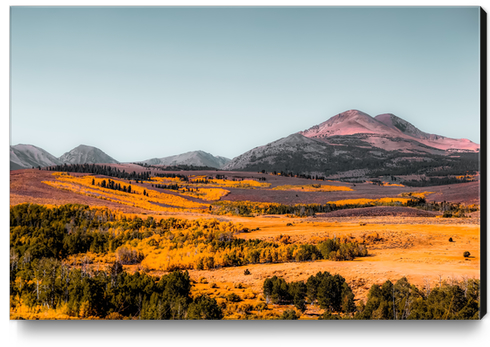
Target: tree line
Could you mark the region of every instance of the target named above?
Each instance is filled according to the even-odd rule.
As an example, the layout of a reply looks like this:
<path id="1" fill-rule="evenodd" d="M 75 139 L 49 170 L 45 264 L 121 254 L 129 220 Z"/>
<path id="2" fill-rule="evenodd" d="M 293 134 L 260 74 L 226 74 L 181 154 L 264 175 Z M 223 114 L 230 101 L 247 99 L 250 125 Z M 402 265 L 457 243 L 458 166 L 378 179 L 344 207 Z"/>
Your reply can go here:
<path id="1" fill-rule="evenodd" d="M 149 180 L 150 172 L 137 173 L 134 171 L 131 173 L 107 165 L 91 164 L 65 164 L 61 165 L 50 166 L 45 168 L 43 170 L 62 172 L 70 172 L 85 173 L 89 173 L 97 175 L 104 175 L 106 176 L 129 180 Z"/>
<path id="2" fill-rule="evenodd" d="M 92 209 L 82 205 L 68 205 L 52 208 L 31 204 L 23 204 L 11 207 L 10 236 L 10 249 L 12 261 L 16 261 L 27 254 L 31 259 L 52 258 L 63 260 L 71 256 L 90 252 L 103 255 L 114 254 L 119 261 L 125 264 L 141 264 L 151 269 L 168 271 L 191 269 L 209 269 L 258 263 L 302 262 L 323 259 L 338 261 L 346 261 L 368 255 L 366 246 L 349 240 L 336 238 L 323 240 L 317 244 L 292 244 L 287 240 L 279 240 L 272 242 L 256 239 L 246 240 L 235 237 L 236 234 L 245 230 L 241 225 L 213 220 L 185 220 L 170 218 L 157 221 L 150 216 L 146 219 L 119 217 L 104 209 Z"/>
<path id="3" fill-rule="evenodd" d="M 373 284 L 369 290 L 366 303 L 361 299 L 356 306 L 352 290 L 343 277 L 339 275 L 332 275 L 327 272 L 318 272 L 317 274 L 308 278 L 306 282 L 300 281 L 287 283 L 284 279 L 276 276 L 266 279 L 263 284 L 263 293 L 268 303 L 277 304 L 293 304 L 301 313 L 306 310 L 307 304 L 316 305 L 325 310 L 319 319 L 324 320 L 354 319 L 367 320 L 464 320 L 479 319 L 480 309 L 480 279 L 464 279 L 460 281 L 443 281 L 433 289 L 428 283 L 423 289 L 409 283 L 405 276 L 394 283 L 388 280 L 381 285 Z M 290 311 L 285 313 L 281 319 L 299 319 L 298 315 Z"/>
<path id="4" fill-rule="evenodd" d="M 434 186 L 454 184 L 472 182 L 473 180 L 472 178 L 465 176 L 461 178 L 448 176 L 446 177 L 432 177 L 424 178 L 420 180 L 407 180 L 403 181 L 403 185 L 411 187 L 419 187 Z"/>
<path id="5" fill-rule="evenodd" d="M 307 308 L 307 304 L 311 305 L 316 304 L 326 312 L 351 313 L 355 312 L 354 295 L 352 290 L 343 277 L 337 274 L 333 275 L 325 271 L 309 277 L 306 282 L 300 281 L 287 283 L 284 279 L 276 276 L 266 279 L 263 284 L 263 292 L 267 303 L 278 304 L 292 304 L 303 313 Z"/>
<path id="6" fill-rule="evenodd" d="M 427 202 L 425 198 L 412 197 L 404 203 L 395 201 L 391 202 L 379 202 L 373 201 L 366 203 L 332 204 L 301 204 L 289 205 L 276 203 L 241 201 L 218 201 L 213 203 L 211 209 L 212 213 L 220 215 L 223 214 L 230 214 L 240 216 L 267 215 L 291 215 L 301 217 L 313 216 L 317 213 L 322 213 L 345 209 L 361 208 L 379 206 L 397 206 L 414 207 L 422 210 L 443 212 L 445 217 L 464 217 L 466 213 L 478 211 L 478 207 L 474 205 L 468 206 L 459 203 L 443 202 Z"/>
<path id="7" fill-rule="evenodd" d="M 122 264 L 115 262 L 108 271 L 71 267 L 53 258 L 27 259 L 24 255 L 17 263 L 11 263 L 10 278 L 11 319 L 39 318 L 36 314 L 44 311 L 61 313 L 63 319 L 125 319 L 164 320 L 185 319 L 223 319 L 223 313 L 216 300 L 205 295 L 199 296 L 193 299 L 190 295 L 192 284 L 188 273 L 176 271 L 161 277 L 154 277 L 138 272 L 133 274 L 123 271 Z M 32 317 L 27 316 L 26 311 L 34 313 Z"/>

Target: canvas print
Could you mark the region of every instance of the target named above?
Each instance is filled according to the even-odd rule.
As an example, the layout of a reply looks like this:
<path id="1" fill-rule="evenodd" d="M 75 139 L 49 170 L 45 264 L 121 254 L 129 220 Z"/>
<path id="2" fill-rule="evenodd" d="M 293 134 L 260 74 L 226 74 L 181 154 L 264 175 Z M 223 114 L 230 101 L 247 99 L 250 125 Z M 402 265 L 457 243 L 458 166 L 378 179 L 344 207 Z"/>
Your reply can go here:
<path id="1" fill-rule="evenodd" d="M 482 246 L 480 214 L 482 170 L 480 157 L 481 101 L 481 32 L 486 14 L 478 7 L 11 7 L 10 18 L 10 320 L 49 320 L 478 320 L 485 311 L 482 300 Z"/>

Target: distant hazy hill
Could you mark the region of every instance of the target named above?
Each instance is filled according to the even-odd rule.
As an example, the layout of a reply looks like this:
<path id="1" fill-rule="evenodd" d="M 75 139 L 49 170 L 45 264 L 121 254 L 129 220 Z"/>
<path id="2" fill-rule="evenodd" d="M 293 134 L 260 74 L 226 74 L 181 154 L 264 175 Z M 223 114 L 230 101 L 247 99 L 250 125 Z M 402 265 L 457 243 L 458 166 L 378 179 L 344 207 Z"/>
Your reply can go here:
<path id="1" fill-rule="evenodd" d="M 119 163 L 117 161 L 99 149 L 95 147 L 83 145 L 79 145 L 79 146 L 64 154 L 59 158 L 62 163 L 70 164 L 97 163 Z"/>
<path id="2" fill-rule="evenodd" d="M 369 172 L 382 174 L 395 175 L 425 173 L 436 168 L 456 168 L 461 172 L 478 169 L 478 159 L 479 145 L 465 139 L 453 139 L 423 132 L 408 122 L 391 114 L 383 114 L 374 118 L 358 110 L 350 110 L 337 115 L 318 125 L 260 147 L 255 148 L 235 158 L 222 168 L 228 170 L 257 171 L 261 170 L 324 175 L 326 176 L 343 172 L 347 176 L 362 176 Z"/>
<path id="3" fill-rule="evenodd" d="M 220 168 L 230 161 L 230 159 L 224 157 L 218 156 L 213 156 L 212 154 L 201 151 L 193 151 L 177 155 L 160 158 L 155 158 L 146 160 L 142 162 L 151 165 L 165 165 L 169 166 L 174 165 L 181 165 L 204 166 L 218 168 Z"/>
<path id="4" fill-rule="evenodd" d="M 10 154 L 11 170 L 14 169 L 28 168 L 41 166 L 41 167 L 53 165 L 57 165 L 62 163 L 60 160 L 41 148 L 31 145 L 23 144 L 19 144 L 14 146 L 10 146 Z"/>
<path id="5" fill-rule="evenodd" d="M 64 154 L 58 159 L 46 151 L 38 147 L 32 145 L 18 144 L 20 145 L 10 146 L 10 170 L 22 169 L 36 167 L 44 167 L 63 164 L 98 163 L 118 163 L 116 160 L 106 154 L 98 148 L 89 146 L 81 145 Z"/>
<path id="6" fill-rule="evenodd" d="M 43 167 L 64 164 L 71 164 L 98 163 L 103 164 L 120 163 L 105 153 L 101 150 L 95 147 L 84 145 L 80 145 L 77 147 L 57 158 L 46 151 L 36 146 L 19 144 L 10 147 L 10 170 L 22 169 L 36 167 Z M 220 168 L 231 160 L 220 156 L 214 156 L 203 151 L 194 151 L 186 153 L 162 158 L 151 159 L 141 162 L 153 165 L 164 165 L 168 166 L 175 165 L 184 165 L 200 167 L 205 167 Z"/>

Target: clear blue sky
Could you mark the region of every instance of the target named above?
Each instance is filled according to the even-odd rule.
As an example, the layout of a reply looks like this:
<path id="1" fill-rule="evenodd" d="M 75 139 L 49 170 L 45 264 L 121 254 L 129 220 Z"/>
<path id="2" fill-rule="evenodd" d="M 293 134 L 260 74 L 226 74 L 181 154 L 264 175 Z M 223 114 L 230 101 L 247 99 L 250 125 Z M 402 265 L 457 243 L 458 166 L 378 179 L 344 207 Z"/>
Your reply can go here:
<path id="1" fill-rule="evenodd" d="M 39 146 L 57 157 L 80 144 L 94 145 L 120 161 L 134 161 L 177 154 L 197 149 L 232 158 L 252 148 L 308 128 L 348 109 L 358 109 L 372 115 L 392 113 L 410 122 L 423 131 L 456 138 L 467 138 L 478 143 L 480 127 L 479 7 L 427 8 L 224 8 L 103 8 L 12 7 L 11 15 L 11 144 L 26 143 Z"/>

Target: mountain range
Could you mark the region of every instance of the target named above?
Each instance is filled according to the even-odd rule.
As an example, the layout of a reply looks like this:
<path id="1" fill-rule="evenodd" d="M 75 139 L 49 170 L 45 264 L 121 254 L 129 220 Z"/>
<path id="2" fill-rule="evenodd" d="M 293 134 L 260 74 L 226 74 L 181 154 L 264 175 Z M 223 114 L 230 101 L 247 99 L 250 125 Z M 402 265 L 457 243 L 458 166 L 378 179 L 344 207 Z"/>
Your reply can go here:
<path id="1" fill-rule="evenodd" d="M 80 145 L 68 152 L 64 153 L 61 157 L 57 158 L 41 148 L 27 144 L 19 144 L 14 146 L 10 146 L 10 169 L 12 170 L 36 167 L 45 167 L 54 165 L 69 164 L 96 163 L 117 163 L 119 162 L 109 156 L 99 149 L 95 147 L 83 145 Z"/>
<path id="2" fill-rule="evenodd" d="M 95 147 L 84 145 L 80 145 L 68 152 L 57 158 L 41 148 L 32 145 L 24 144 L 19 144 L 14 146 L 10 146 L 10 169 L 12 170 L 52 166 L 54 165 L 71 164 L 97 163 L 102 164 L 117 164 L 119 162 L 99 149 Z M 154 165 L 182 165 L 203 166 L 219 168 L 230 161 L 230 159 L 223 157 L 210 154 L 203 151 L 195 151 L 177 155 L 160 158 L 154 158 L 139 162 Z"/>
<path id="3" fill-rule="evenodd" d="M 454 150 L 459 151 L 463 150 L 475 152 L 479 150 L 479 145 L 472 142 L 466 139 L 453 139 L 438 135 L 425 133 L 414 126 L 410 123 L 390 113 L 378 115 L 374 118 L 363 112 L 356 110 L 349 110 L 333 117 L 326 121 L 307 130 L 298 133 L 304 136 L 320 140 L 326 143 L 330 143 L 329 138 L 337 136 L 342 136 L 358 134 L 369 134 L 363 139 L 373 146 L 388 150 L 401 150 L 405 152 L 412 152 L 418 150 L 425 152 L 432 152 L 427 147 L 448 151 Z M 413 141 L 419 143 L 414 145 Z M 424 146 L 417 146 L 421 144 Z"/>
<path id="4" fill-rule="evenodd" d="M 223 167 L 224 170 L 256 171 L 261 170 L 326 176 L 357 177 L 369 175 L 402 175 L 426 173 L 439 168 L 450 169 L 457 169 L 463 172 L 467 170 L 478 170 L 478 156 L 480 146 L 466 139 L 454 139 L 421 131 L 410 123 L 392 114 L 384 114 L 373 117 L 358 110 L 349 110 L 335 116 L 320 124 L 251 150 L 235 158 Z"/>
<path id="5" fill-rule="evenodd" d="M 199 150 L 185 153 L 178 155 L 171 156 L 160 158 L 155 158 L 146 160 L 141 162 L 151 165 L 164 165 L 168 166 L 175 165 L 181 165 L 204 166 L 218 168 L 222 167 L 226 164 L 232 160 L 224 157 L 218 156 L 213 156 L 212 154 Z"/>
<path id="6" fill-rule="evenodd" d="M 446 170 L 456 169 L 463 172 L 467 170 L 478 170 L 480 146 L 466 139 L 454 139 L 421 131 L 410 123 L 390 113 L 383 114 L 373 117 L 358 110 L 349 110 L 334 116 L 320 124 L 248 151 L 231 160 L 201 151 L 195 151 L 167 157 L 150 159 L 139 162 L 151 165 L 187 165 L 212 167 L 225 170 L 252 171 L 277 171 L 328 176 L 358 177 L 368 175 L 389 174 L 394 175 L 419 174 L 439 168 Z M 11 170 L 26 168 L 64 164 L 99 163 L 119 163 L 96 147 L 81 145 L 57 158 L 37 146 L 20 144 L 10 147 L 10 162 Z"/>

